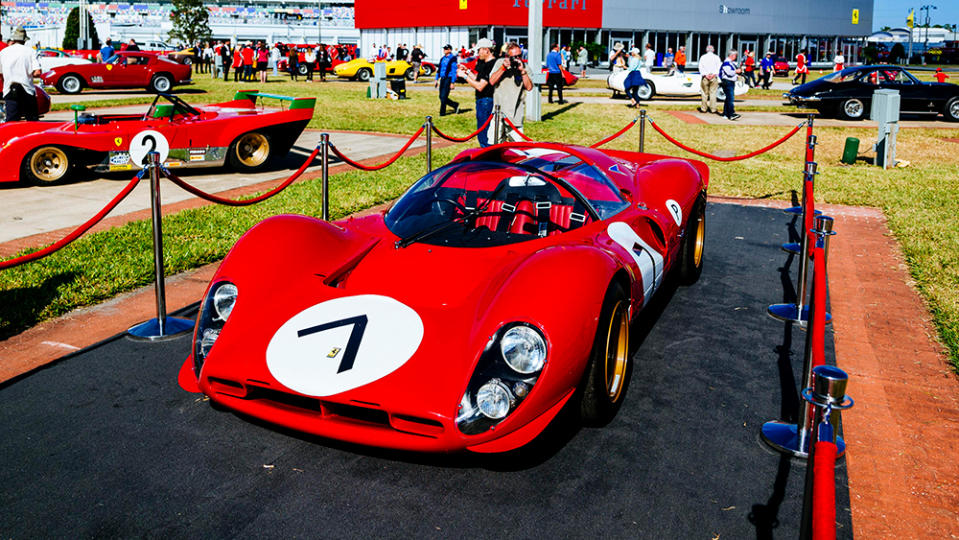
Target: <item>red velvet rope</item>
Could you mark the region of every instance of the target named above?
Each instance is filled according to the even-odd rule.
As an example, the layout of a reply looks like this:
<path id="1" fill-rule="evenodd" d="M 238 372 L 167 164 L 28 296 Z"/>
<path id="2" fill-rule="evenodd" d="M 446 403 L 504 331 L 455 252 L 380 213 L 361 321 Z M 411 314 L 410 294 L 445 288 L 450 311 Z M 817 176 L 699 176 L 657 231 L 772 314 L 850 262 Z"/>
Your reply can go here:
<path id="1" fill-rule="evenodd" d="M 205 192 L 191 185 L 171 172 L 167 169 L 162 169 L 164 175 L 172 182 L 186 191 L 202 199 L 215 203 L 230 206 L 239 207 L 252 205 L 261 202 L 274 196 L 285 189 L 304 173 L 313 161 L 319 152 L 319 148 L 317 146 L 297 171 L 285 181 L 273 189 L 254 198 L 242 200 L 236 200 L 224 198 Z"/>
<path id="2" fill-rule="evenodd" d="M 507 116 L 503 116 L 503 118 L 510 128 L 520 135 L 521 138 L 528 142 L 534 141 L 527 136 L 515 126 Z"/>
<path id="3" fill-rule="evenodd" d="M 403 155 L 416 139 L 422 134 L 426 125 L 422 126 L 392 158 L 381 164 L 373 166 L 366 166 L 350 159 L 339 151 L 332 143 L 329 145 L 334 154 L 346 163 L 355 168 L 367 171 L 375 171 L 380 170 L 394 163 L 399 157 Z"/>
<path id="4" fill-rule="evenodd" d="M 813 318 L 814 323 L 810 331 L 812 354 L 812 367 L 825 365 L 824 351 L 825 345 L 824 341 L 825 333 L 826 299 L 827 280 L 825 258 L 825 251 L 823 247 L 815 247 L 813 251 L 814 270 L 813 277 L 813 298 L 812 307 L 814 311 Z"/>
<path id="5" fill-rule="evenodd" d="M 637 121 L 637 119 L 633 119 L 630 123 L 625 126 L 620 130 L 612 135 L 590 146 L 590 148 L 597 148 L 619 137 L 633 127 Z"/>
<path id="6" fill-rule="evenodd" d="M 68 245 L 84 234 L 93 226 L 100 221 L 124 199 L 129 195 L 142 178 L 138 175 L 131 180 L 108 204 L 89 220 L 78 227 L 64 238 L 53 244 L 41 250 L 19 257 L 0 262 L 0 270 L 6 269 L 39 259 L 47 256 L 59 250 Z"/>
<path id="7" fill-rule="evenodd" d="M 484 124 L 475 131 L 466 137 L 460 138 L 448 135 L 439 130 L 434 123 L 432 126 L 432 130 L 440 137 L 452 142 L 465 142 L 476 136 L 483 131 L 487 129 L 494 115 L 491 114 L 484 123 Z"/>
<path id="8" fill-rule="evenodd" d="M 798 132 L 805 122 L 798 125 L 783 137 L 767 146 L 744 155 L 731 157 L 720 157 L 693 149 L 685 145 L 669 135 L 664 131 L 650 118 L 649 121 L 652 127 L 670 142 L 682 149 L 702 157 L 718 161 L 736 161 L 751 158 L 768 151 L 776 147 L 784 142 Z"/>
<path id="9" fill-rule="evenodd" d="M 812 531 L 812 540 L 836 540 L 835 466 L 837 450 L 836 445 L 830 441 L 820 441 L 815 443 L 814 453 Z"/>

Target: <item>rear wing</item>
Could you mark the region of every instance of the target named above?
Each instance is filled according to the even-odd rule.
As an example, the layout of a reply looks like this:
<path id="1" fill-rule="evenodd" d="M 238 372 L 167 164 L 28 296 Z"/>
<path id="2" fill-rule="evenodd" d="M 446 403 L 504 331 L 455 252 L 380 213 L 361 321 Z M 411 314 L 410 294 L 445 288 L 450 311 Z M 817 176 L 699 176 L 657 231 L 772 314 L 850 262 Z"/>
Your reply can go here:
<path id="1" fill-rule="evenodd" d="M 286 101 L 289 103 L 288 110 L 303 109 L 311 109 L 315 108 L 316 98 L 310 97 L 294 97 L 275 94 L 263 93 L 256 90 L 240 90 L 234 96 L 233 101 L 248 100 L 252 105 L 256 105 L 258 99 L 260 99 L 262 104 L 262 99 L 275 99 L 280 101 L 281 109 Z"/>

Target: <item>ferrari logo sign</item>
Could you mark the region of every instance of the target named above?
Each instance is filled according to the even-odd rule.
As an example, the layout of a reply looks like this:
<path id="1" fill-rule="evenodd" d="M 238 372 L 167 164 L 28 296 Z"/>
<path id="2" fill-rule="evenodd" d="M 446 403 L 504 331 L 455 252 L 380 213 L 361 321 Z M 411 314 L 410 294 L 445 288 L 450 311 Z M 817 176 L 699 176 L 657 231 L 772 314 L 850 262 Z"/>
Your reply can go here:
<path id="1" fill-rule="evenodd" d="M 857 25 L 859 24 L 859 9 L 853 9 L 852 12 L 852 24 Z"/>
<path id="2" fill-rule="evenodd" d="M 327 355 L 327 358 L 334 358 L 338 355 L 341 350 L 341 348 L 337 347 L 333 347 Z"/>
<path id="3" fill-rule="evenodd" d="M 468 0 L 459 0 L 459 9 L 462 10 L 466 10 L 467 8 Z"/>
<path id="4" fill-rule="evenodd" d="M 112 64 L 108 64 L 107 63 L 106 68 L 108 71 L 113 69 L 113 65 Z"/>
<path id="5" fill-rule="evenodd" d="M 118 147 L 120 147 L 121 146 L 123 141 L 122 137 L 116 137 L 114 140 L 115 145 Z"/>

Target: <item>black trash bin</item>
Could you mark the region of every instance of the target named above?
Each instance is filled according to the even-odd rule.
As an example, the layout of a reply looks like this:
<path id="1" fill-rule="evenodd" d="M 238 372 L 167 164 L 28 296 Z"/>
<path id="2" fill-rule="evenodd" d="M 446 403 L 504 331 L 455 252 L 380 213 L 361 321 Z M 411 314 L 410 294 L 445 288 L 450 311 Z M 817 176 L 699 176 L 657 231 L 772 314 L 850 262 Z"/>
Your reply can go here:
<path id="1" fill-rule="evenodd" d="M 406 79 L 390 79 L 390 87 L 392 91 L 396 93 L 399 97 L 399 99 L 407 99 L 406 83 Z"/>

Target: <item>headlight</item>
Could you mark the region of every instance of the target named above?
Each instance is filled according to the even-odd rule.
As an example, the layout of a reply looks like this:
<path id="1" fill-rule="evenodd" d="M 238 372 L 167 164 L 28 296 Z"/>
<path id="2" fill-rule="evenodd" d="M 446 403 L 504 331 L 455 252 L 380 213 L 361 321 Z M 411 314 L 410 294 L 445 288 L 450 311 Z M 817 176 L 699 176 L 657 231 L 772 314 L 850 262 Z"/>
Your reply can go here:
<path id="1" fill-rule="evenodd" d="M 228 282 L 224 282 L 216 287 L 213 297 L 213 307 L 220 320 L 226 321 L 231 313 L 236 301 L 238 290 L 234 284 Z"/>
<path id="2" fill-rule="evenodd" d="M 537 331 L 527 326 L 516 326 L 509 329 L 500 341 L 500 347 L 503 358 L 510 367 L 521 374 L 530 374 L 539 371 L 543 366 L 546 356 L 546 343 Z"/>
<path id="3" fill-rule="evenodd" d="M 197 377 L 199 377 L 203 363 L 211 351 L 235 305 L 238 294 L 238 288 L 234 284 L 227 281 L 221 281 L 211 287 L 202 303 L 196 326 L 193 349 L 194 370 Z"/>
<path id="4" fill-rule="evenodd" d="M 493 379 L 479 388 L 476 394 L 476 401 L 479 411 L 488 418 L 498 420 L 506 417 L 509 412 L 511 406 L 512 398 L 510 391 L 499 379 Z"/>
<path id="5" fill-rule="evenodd" d="M 548 350 L 546 339 L 539 329 L 527 323 L 518 322 L 504 325 L 492 336 L 481 354 L 479 361 L 459 405 L 456 421 L 459 430 L 466 435 L 481 434 L 492 429 L 518 407 L 530 393 L 546 363 Z"/>

